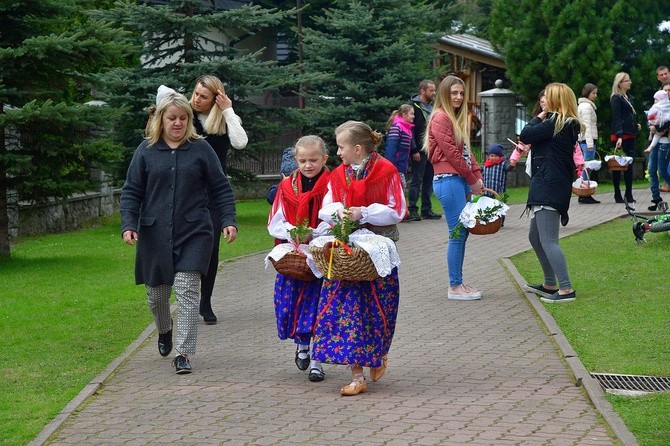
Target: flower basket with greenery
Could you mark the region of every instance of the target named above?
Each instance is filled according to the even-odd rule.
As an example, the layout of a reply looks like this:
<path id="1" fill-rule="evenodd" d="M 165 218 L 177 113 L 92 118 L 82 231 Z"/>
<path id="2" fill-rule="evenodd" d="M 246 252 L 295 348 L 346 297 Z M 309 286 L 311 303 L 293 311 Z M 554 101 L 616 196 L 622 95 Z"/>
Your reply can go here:
<path id="1" fill-rule="evenodd" d="M 465 227 L 471 234 L 480 235 L 492 234 L 498 232 L 502 225 L 503 217 L 509 208 L 506 204 L 508 197 L 508 193 L 499 194 L 492 190 L 485 188 L 485 191 L 492 194 L 497 198 L 491 198 L 484 195 L 479 195 L 473 196 L 463 209 L 459 217 L 459 222 L 452 230 L 450 234 L 450 238 L 458 238 L 460 235 L 460 230 Z"/>
<path id="2" fill-rule="evenodd" d="M 270 254 L 269 259 L 276 271 L 285 276 L 300 280 L 309 281 L 317 279 L 307 263 L 307 256 L 301 247 L 301 244 L 305 244 L 310 240 L 313 230 L 309 227 L 308 220 L 304 219 L 299 224 L 288 231 L 289 237 L 289 243 L 283 245 L 280 249 L 284 251 L 283 255 L 276 261 Z M 289 248 L 284 245 L 290 245 L 291 250 L 288 252 L 284 252 Z"/>
<path id="3" fill-rule="evenodd" d="M 364 249 L 351 246 L 349 242 L 349 235 L 360 227 L 358 223 L 353 221 L 349 218 L 349 213 L 345 211 L 341 219 L 336 213 L 332 214 L 334 223 L 330 230 L 335 240 L 326 243 L 321 247 L 311 246 L 310 251 L 318 268 L 326 278 L 336 280 L 370 281 L 379 277 L 377 270 L 369 255 Z"/>
<path id="4" fill-rule="evenodd" d="M 610 171 L 626 171 L 633 162 L 633 158 L 625 155 L 625 154 L 621 148 L 614 148 L 610 153 L 603 158 L 607 164 Z"/>

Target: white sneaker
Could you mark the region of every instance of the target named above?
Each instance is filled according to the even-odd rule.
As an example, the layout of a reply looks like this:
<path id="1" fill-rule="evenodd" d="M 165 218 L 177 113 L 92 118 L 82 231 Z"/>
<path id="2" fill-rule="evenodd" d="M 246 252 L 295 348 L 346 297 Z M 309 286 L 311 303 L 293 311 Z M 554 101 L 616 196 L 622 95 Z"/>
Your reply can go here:
<path id="1" fill-rule="evenodd" d="M 477 300 L 481 299 L 482 295 L 481 291 L 477 291 L 473 292 L 464 292 L 456 293 L 448 292 L 448 299 L 455 300 L 469 301 L 473 300 Z"/>

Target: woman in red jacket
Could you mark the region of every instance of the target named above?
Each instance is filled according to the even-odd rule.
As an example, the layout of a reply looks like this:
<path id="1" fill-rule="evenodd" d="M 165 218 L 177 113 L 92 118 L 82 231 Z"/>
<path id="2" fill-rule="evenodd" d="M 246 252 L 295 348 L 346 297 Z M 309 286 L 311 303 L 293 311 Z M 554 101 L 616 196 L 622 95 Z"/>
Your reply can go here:
<path id="1" fill-rule="evenodd" d="M 464 102 L 465 86 L 462 79 L 449 75 L 439 85 L 432 114 L 429 119 L 424 146 L 428 148 L 428 158 L 434 169 L 433 189 L 445 212 L 449 234 L 458 223 L 460 214 L 466 204 L 468 193 L 480 194 L 483 190 L 481 169 L 470 151 L 467 118 L 467 106 Z M 458 237 L 449 237 L 447 248 L 447 260 L 450 284 L 447 298 L 457 300 L 476 300 L 481 298 L 481 290 L 463 283 L 462 271 L 468 230 L 460 230 Z"/>

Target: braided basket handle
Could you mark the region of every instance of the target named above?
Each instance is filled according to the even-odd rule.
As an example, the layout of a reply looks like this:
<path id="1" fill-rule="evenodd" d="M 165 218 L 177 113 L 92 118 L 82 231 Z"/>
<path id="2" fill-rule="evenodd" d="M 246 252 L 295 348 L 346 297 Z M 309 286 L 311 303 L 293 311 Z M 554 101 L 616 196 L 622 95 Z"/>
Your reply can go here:
<path id="1" fill-rule="evenodd" d="M 484 187 L 482 190 L 484 191 L 482 192 L 488 192 L 494 195 L 496 199 L 500 200 L 500 194 L 493 190 L 489 188 Z"/>

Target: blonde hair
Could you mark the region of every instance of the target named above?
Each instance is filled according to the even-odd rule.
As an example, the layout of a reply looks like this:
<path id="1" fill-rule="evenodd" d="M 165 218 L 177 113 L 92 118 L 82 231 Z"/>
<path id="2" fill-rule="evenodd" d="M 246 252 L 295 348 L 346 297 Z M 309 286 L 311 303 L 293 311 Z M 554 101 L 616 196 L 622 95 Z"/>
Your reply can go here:
<path id="1" fill-rule="evenodd" d="M 468 125 L 468 114 L 467 105 L 465 99 L 458 110 L 454 110 L 451 100 L 451 90 L 454 85 L 458 84 L 462 85 L 465 91 L 465 83 L 459 78 L 450 74 L 440 82 L 435 98 L 433 111 L 429 117 L 427 129 L 430 129 L 430 125 L 435 114 L 440 109 L 444 111 L 453 123 L 455 139 L 458 144 L 463 144 L 469 148 L 470 144 Z M 424 137 L 424 149 L 427 153 L 430 147 L 429 140 L 430 131 L 426 131 Z"/>
<path id="2" fill-rule="evenodd" d="M 202 138 L 197 134 L 193 124 L 193 114 L 190 103 L 186 97 L 180 93 L 173 92 L 167 94 L 156 107 L 149 124 L 146 138 L 151 146 L 155 145 L 158 141 L 162 139 L 164 129 L 163 124 L 163 117 L 166 111 L 169 107 L 174 106 L 186 112 L 188 120 L 184 137 L 182 142 L 186 140 L 193 140 Z"/>
<path id="3" fill-rule="evenodd" d="M 212 93 L 214 100 L 213 106 L 208 113 L 203 126 L 204 131 L 208 134 L 221 135 L 226 133 L 226 124 L 223 112 L 216 104 L 215 99 L 219 91 L 224 92 L 224 85 L 218 77 L 211 75 L 203 75 L 197 79 L 190 101 L 192 108 L 195 97 L 195 88 L 200 85 L 208 89 Z"/>
<path id="4" fill-rule="evenodd" d="M 325 141 L 320 137 L 316 135 L 305 135 L 297 140 L 294 145 L 294 149 L 293 152 L 294 156 L 297 156 L 297 153 L 300 148 L 316 147 L 323 155 L 328 155 L 328 151 L 326 147 Z"/>
<path id="5" fill-rule="evenodd" d="M 629 77 L 630 78 L 629 74 L 625 72 L 620 72 L 615 75 L 612 87 L 611 97 L 617 95 L 621 95 L 623 96 L 624 94 L 620 88 L 620 85 L 622 81 L 625 77 Z"/>
<path id="6" fill-rule="evenodd" d="M 386 129 L 389 130 L 396 116 L 400 115 L 401 116 L 406 114 L 413 110 L 413 106 L 409 104 L 403 104 L 397 109 L 393 111 L 388 120 L 386 125 Z"/>
<path id="7" fill-rule="evenodd" d="M 579 119 L 577 109 L 577 102 L 576 97 L 572 89 L 564 83 L 550 83 L 545 90 L 545 94 L 547 105 L 547 112 L 553 113 L 554 127 L 554 135 L 558 134 L 564 127 L 566 123 L 576 121 L 583 133 L 585 128 L 583 124 Z"/>
<path id="8" fill-rule="evenodd" d="M 343 133 L 345 140 L 353 145 L 360 145 L 368 154 L 376 150 L 382 140 L 382 135 L 378 132 L 374 130 L 368 125 L 359 121 L 348 121 L 338 126 L 335 130 L 335 137 Z"/>

